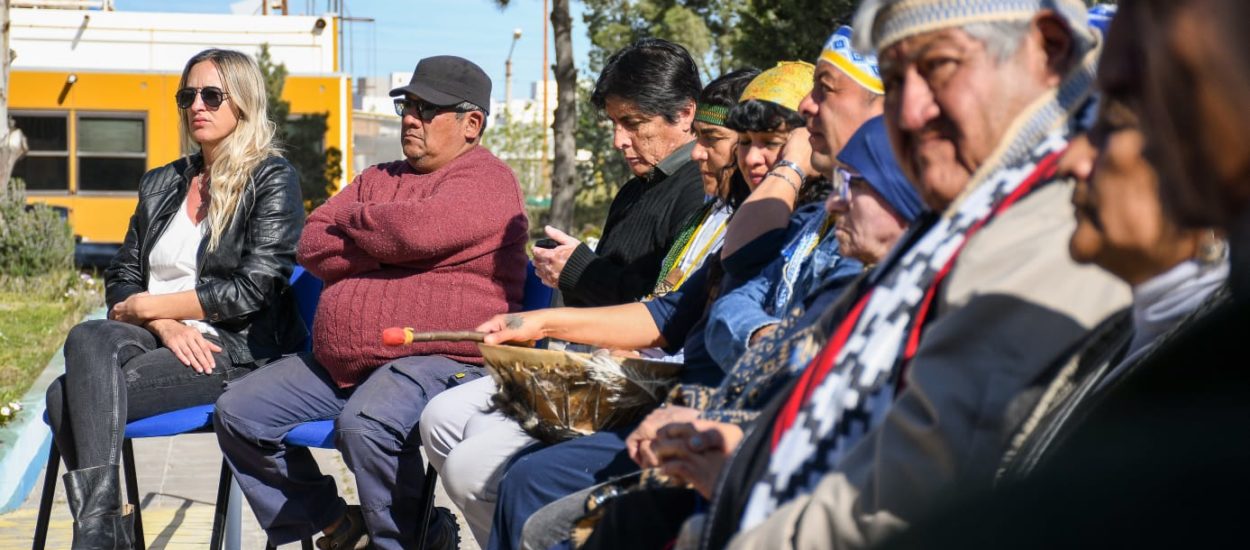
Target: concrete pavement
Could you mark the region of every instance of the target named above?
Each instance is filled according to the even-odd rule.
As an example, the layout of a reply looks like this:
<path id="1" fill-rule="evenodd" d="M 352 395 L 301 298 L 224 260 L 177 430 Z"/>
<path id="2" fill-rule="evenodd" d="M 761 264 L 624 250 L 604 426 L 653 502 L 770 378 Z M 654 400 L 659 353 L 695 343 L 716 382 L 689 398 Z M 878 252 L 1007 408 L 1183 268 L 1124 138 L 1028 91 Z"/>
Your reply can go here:
<path id="1" fill-rule="evenodd" d="M 221 463 L 221 456 L 214 434 L 192 434 L 166 438 L 137 439 L 133 441 L 145 537 L 149 550 L 208 548 Z M 43 479 L 43 475 L 20 509 L 0 516 L 0 550 L 23 550 L 31 548 Z M 338 453 L 332 450 L 313 449 L 313 453 L 324 473 L 334 476 L 344 498 L 350 503 L 358 502 L 353 479 Z M 58 483 L 47 544 L 48 549 L 69 548 L 72 528 L 62 484 Z M 265 538 L 245 501 L 242 516 L 241 548 L 261 550 L 265 547 Z M 472 550 L 479 548 L 461 519 L 461 549 Z M 455 510 L 439 485 L 436 496 L 437 504 Z M 300 548 L 296 542 L 280 548 Z"/>

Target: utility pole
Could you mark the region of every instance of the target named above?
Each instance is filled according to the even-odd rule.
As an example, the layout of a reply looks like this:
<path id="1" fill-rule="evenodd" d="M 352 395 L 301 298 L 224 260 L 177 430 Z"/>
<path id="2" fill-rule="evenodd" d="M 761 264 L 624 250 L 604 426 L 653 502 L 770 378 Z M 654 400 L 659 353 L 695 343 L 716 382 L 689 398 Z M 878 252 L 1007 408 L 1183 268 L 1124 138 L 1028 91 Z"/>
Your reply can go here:
<path id="1" fill-rule="evenodd" d="M 0 189 L 6 188 L 15 164 L 27 150 L 27 143 L 21 131 L 13 127 L 8 114 L 8 92 L 10 69 L 10 65 L 13 55 L 10 49 L 10 41 L 11 27 L 9 15 L 9 0 L 0 0 Z"/>
<path id="2" fill-rule="evenodd" d="M 548 79 L 549 70 L 548 54 L 549 50 L 548 33 L 549 0 L 543 0 L 543 42 L 542 83 L 542 102 L 541 106 L 542 120 L 542 142 L 540 172 L 540 177 L 544 180 L 548 179 L 547 163 L 548 159 L 548 132 L 549 128 L 548 111 Z"/>
<path id="3" fill-rule="evenodd" d="M 505 101 L 503 114 L 505 124 L 510 123 L 511 119 L 510 108 L 512 96 L 512 63 L 511 58 L 517 42 L 522 34 L 522 28 L 515 28 L 513 32 L 513 36 L 508 54 L 505 63 Z"/>

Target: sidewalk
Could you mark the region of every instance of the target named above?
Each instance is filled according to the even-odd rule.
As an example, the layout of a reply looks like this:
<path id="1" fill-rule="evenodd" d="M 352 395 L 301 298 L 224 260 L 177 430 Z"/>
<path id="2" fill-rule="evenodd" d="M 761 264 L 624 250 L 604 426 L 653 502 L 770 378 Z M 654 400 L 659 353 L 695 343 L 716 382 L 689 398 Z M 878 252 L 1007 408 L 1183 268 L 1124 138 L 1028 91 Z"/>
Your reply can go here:
<path id="1" fill-rule="evenodd" d="M 221 457 L 214 434 L 193 434 L 167 438 L 138 439 L 133 441 L 147 548 L 154 550 L 208 548 L 221 463 Z M 10 513 L 0 515 L 0 550 L 25 550 L 31 547 L 43 480 L 42 476 L 22 507 Z M 342 496 L 350 503 L 357 503 L 354 481 L 338 453 L 332 450 L 312 449 L 323 473 L 334 476 Z M 59 482 L 47 542 L 48 550 L 69 548 L 72 528 L 62 486 Z M 266 540 L 247 505 L 243 503 L 241 549 L 263 550 Z M 474 550 L 478 548 L 465 524 L 461 519 L 461 549 Z M 440 485 L 437 492 L 437 504 L 454 509 Z M 301 545 L 295 543 L 281 547 L 296 549 Z"/>

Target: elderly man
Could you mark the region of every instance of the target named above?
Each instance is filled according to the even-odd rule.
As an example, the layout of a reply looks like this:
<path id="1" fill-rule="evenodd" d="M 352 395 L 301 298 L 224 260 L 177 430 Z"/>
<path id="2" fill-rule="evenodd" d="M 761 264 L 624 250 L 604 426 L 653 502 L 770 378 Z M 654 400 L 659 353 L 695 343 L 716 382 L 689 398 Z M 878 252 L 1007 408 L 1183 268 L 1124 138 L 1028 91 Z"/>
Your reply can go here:
<path id="1" fill-rule="evenodd" d="M 919 221 L 857 291 L 849 292 L 823 319 L 826 346 L 793 384 L 767 407 L 721 477 L 704 543 L 715 548 L 731 542 L 733 547 L 859 547 L 873 544 L 930 512 L 940 490 L 955 485 L 970 492 L 988 487 L 1007 440 L 1035 395 L 1027 390 L 1050 364 L 1064 357 L 1088 329 L 1128 302 L 1126 287 L 1099 270 L 1075 265 L 1066 252 L 1072 226 L 1069 182 L 1053 181 L 1055 161 L 1067 142 L 1077 114 L 1087 107 L 1099 39 L 1087 26 L 1083 4 L 1067 0 L 1039 0 L 1007 3 L 983 0 L 965 2 L 869 0 L 857 15 L 860 49 L 877 49 L 886 93 L 885 115 L 901 165 L 935 215 Z"/>
<path id="2" fill-rule="evenodd" d="M 466 321 L 519 309 L 523 291 L 527 224 L 519 188 L 510 168 L 480 145 L 492 83 L 479 66 L 459 57 L 441 56 L 420 60 L 409 85 L 391 90 L 402 125 L 403 160 L 372 167 L 310 215 L 297 252 L 300 263 L 326 283 L 317 310 L 312 354 L 289 357 L 266 367 L 229 388 L 217 403 L 216 430 L 224 453 L 271 543 L 284 544 L 325 531 L 317 546 L 323 548 L 391 548 L 413 548 L 425 480 L 417 424 L 426 402 L 443 390 L 484 375 L 476 345 L 460 343 L 424 343 L 405 348 L 383 348 L 380 336 L 385 327 L 404 325 L 423 331 L 461 329 Z M 285 446 L 281 440 L 294 425 L 324 418 L 336 418 L 336 444 L 356 479 L 361 505 L 348 507 L 338 494 L 332 477 L 321 475 L 307 448 Z M 434 548 L 455 547 L 455 521 L 442 509 L 434 518 L 427 541 Z"/>
<path id="3" fill-rule="evenodd" d="M 558 243 L 554 249 L 534 249 L 534 266 L 545 284 L 561 291 L 565 304 L 572 306 L 605 306 L 632 302 L 652 293 L 666 255 L 689 217 L 699 210 L 705 201 L 699 168 L 690 158 L 695 136 L 692 127 L 701 86 L 697 65 L 683 46 L 661 39 L 645 38 L 627 46 L 609 57 L 594 87 L 590 101 L 611 120 L 613 127 L 613 147 L 620 150 L 634 177 L 624 184 L 610 206 L 601 237 L 595 251 L 554 227 L 546 227 L 547 235 Z"/>

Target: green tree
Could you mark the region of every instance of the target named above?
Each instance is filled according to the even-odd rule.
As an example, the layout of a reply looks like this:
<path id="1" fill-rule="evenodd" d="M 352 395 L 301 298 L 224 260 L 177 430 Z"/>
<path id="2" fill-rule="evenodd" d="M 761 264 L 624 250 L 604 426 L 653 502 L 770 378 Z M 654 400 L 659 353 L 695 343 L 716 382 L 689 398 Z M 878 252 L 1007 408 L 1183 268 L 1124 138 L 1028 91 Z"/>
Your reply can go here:
<path id="1" fill-rule="evenodd" d="M 738 34 L 732 45 L 734 59 L 744 65 L 766 69 L 783 60 L 798 60 L 812 62 L 817 58 L 824 42 L 837 25 L 850 22 L 858 3 L 854 0 L 749 0 L 739 8 Z"/>
<path id="2" fill-rule="evenodd" d="M 583 17 L 592 46 L 590 54 L 590 72 L 597 74 L 611 54 L 628 44 L 645 37 L 658 37 L 678 43 L 687 48 L 705 75 L 712 73 L 719 74 L 724 64 L 720 41 L 714 31 L 723 32 L 720 16 L 733 13 L 724 8 L 730 4 L 724 0 L 687 0 L 585 0 Z"/>
<path id="3" fill-rule="evenodd" d="M 527 198 L 540 197 L 549 194 L 549 189 L 540 171 L 542 141 L 544 129 L 540 122 L 523 122 L 516 120 L 518 113 L 513 113 L 513 121 L 498 124 L 490 128 L 484 135 L 482 144 L 511 167 L 516 175 L 521 188 Z"/>
<path id="4" fill-rule="evenodd" d="M 72 231 L 66 219 L 49 205 L 41 203 L 27 205 L 24 181 L 19 178 L 11 178 L 0 187 L 0 276 L 30 277 L 62 272 L 73 268 L 75 242 Z"/>
<path id="5" fill-rule="evenodd" d="M 335 147 L 324 147 L 324 138 L 327 128 L 328 113 L 302 114 L 294 118 L 290 112 L 290 104 L 281 97 L 288 72 L 284 64 L 274 63 L 267 44 L 262 44 L 256 59 L 265 81 L 268 111 L 277 129 L 277 136 L 284 150 L 284 156 L 296 169 L 299 175 L 305 206 L 309 211 L 324 202 L 337 188 L 337 183 L 343 176 L 341 168 L 342 151 Z"/>

